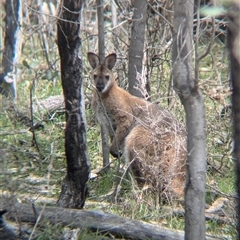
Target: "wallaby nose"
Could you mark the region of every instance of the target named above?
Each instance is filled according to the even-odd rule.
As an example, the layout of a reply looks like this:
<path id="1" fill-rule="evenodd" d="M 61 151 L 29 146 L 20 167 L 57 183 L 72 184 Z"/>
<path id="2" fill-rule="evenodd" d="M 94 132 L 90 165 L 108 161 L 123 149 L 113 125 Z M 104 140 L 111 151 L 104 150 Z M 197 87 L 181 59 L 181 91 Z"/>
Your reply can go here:
<path id="1" fill-rule="evenodd" d="M 102 92 L 105 86 L 104 83 L 105 82 L 101 79 L 103 78 L 99 78 L 97 82 L 96 87 L 99 92 Z"/>

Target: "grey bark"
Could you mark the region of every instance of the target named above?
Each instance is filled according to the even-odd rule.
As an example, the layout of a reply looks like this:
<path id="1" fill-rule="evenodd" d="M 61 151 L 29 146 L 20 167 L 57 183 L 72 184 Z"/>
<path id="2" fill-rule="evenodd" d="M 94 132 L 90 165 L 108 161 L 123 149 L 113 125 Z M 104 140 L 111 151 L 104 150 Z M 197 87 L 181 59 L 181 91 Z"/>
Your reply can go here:
<path id="1" fill-rule="evenodd" d="M 193 19 L 193 2 L 189 0 L 176 0 L 174 3 L 174 22 L 173 45 L 173 79 L 174 87 L 180 98 L 186 113 L 187 139 L 187 145 L 188 155 L 186 167 L 185 209 L 185 238 L 190 240 L 195 239 L 205 239 L 205 217 L 204 213 L 205 209 L 205 185 L 206 163 L 206 144 L 205 121 L 205 112 L 203 100 L 197 81 L 193 76 L 192 61 Z"/>
<path id="2" fill-rule="evenodd" d="M 131 94 L 140 97 L 146 97 L 135 87 L 140 84 L 139 83 L 136 79 L 136 74 L 137 72 L 141 74 L 142 74 L 142 65 L 144 53 L 144 46 L 145 28 L 147 16 L 147 7 L 148 5 L 146 0 L 134 0 L 133 5 L 134 11 L 132 20 L 131 39 L 130 38 L 129 55 L 128 76 L 129 85 L 128 89 Z"/>
<path id="3" fill-rule="evenodd" d="M 237 223 L 238 239 L 240 239 L 240 83 L 239 79 L 240 73 L 240 2 L 237 0 L 231 1 L 228 11 L 228 18 L 229 22 L 228 23 L 228 46 L 230 59 L 230 63 L 231 79 L 233 91 L 232 97 L 233 113 L 233 117 L 234 125 L 233 123 L 234 143 L 234 154 L 236 165 L 236 169 L 237 179 L 236 184 L 238 196 L 237 217 Z"/>
<path id="4" fill-rule="evenodd" d="M 103 9 L 104 4 L 103 0 L 97 0 L 97 6 L 98 26 L 98 42 L 99 56 L 101 61 L 103 61 L 105 57 L 105 46 L 104 27 L 104 7 Z M 106 126 L 100 122 L 101 136 L 102 146 L 103 166 L 104 167 L 106 167 L 106 171 L 109 167 L 109 152 L 108 133 Z M 98 107 L 100 108 L 104 107 L 99 105 Z"/>
<path id="5" fill-rule="evenodd" d="M 14 99 L 17 97 L 17 86 L 16 88 L 17 80 L 17 64 L 20 58 L 21 52 L 21 31 L 20 31 L 22 23 L 22 6 L 20 0 L 5 1 L 5 9 L 6 13 L 5 20 L 5 31 L 4 46 L 3 57 L 2 61 L 3 71 L 0 75 L 0 93 L 5 95 Z"/>
<path id="6" fill-rule="evenodd" d="M 84 104 L 84 100 L 82 90 L 82 64 L 80 52 L 81 45 L 80 30 L 80 26 L 81 8 L 84 1 L 82 0 L 63 0 L 57 27 L 58 39 L 58 46 L 61 62 L 61 76 L 66 112 L 65 146 L 67 165 L 67 175 L 63 181 L 61 193 L 57 203 L 59 206 L 73 208 L 83 208 L 87 193 L 87 183 L 89 176 L 90 167 L 89 166 L 89 159 L 87 150 L 86 131 L 86 125 Z"/>

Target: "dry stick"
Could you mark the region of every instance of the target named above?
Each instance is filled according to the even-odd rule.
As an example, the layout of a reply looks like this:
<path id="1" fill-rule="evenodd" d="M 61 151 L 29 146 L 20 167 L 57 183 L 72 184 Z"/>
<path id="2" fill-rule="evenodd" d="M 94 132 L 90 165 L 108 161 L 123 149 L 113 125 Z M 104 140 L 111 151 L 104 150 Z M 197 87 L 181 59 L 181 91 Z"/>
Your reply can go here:
<path id="1" fill-rule="evenodd" d="M 100 61 L 103 62 L 105 57 L 105 45 L 104 26 L 104 1 L 102 0 L 97 0 L 97 9 L 98 29 L 98 46 Z M 105 166 L 109 164 L 109 152 L 108 137 L 107 130 L 105 126 L 105 125 L 100 122 L 101 134 L 102 146 L 103 166 Z"/>
<path id="2" fill-rule="evenodd" d="M 35 145 L 37 150 L 40 155 L 41 155 L 40 153 L 40 149 L 38 144 L 37 141 L 34 127 L 33 112 L 33 97 L 32 99 L 33 95 L 32 97 L 33 93 L 33 89 L 35 85 L 35 79 L 34 77 L 30 91 L 30 114 L 31 126 L 30 128 L 32 133 L 33 139 L 32 138 L 33 144 L 34 145 Z"/>
<path id="3" fill-rule="evenodd" d="M 121 6 L 117 0 L 113 0 L 113 1 L 119 9 L 121 13 L 122 12 L 124 11 Z"/>
<path id="4" fill-rule="evenodd" d="M 33 236 L 34 232 L 35 232 L 38 225 L 44 212 L 46 205 L 46 203 L 42 208 L 40 213 L 37 219 L 32 231 L 30 237 L 29 235 L 29 240 L 31 240 Z M 35 217 L 37 212 L 34 204 L 32 204 L 33 209 L 34 213 Z"/>
<path id="5" fill-rule="evenodd" d="M 30 131 L 28 130 L 21 130 L 17 131 L 18 130 L 14 131 L 2 131 L 0 132 L 0 136 L 6 136 L 11 135 L 24 134 Z"/>
<path id="6" fill-rule="evenodd" d="M 115 27 L 118 25 L 117 16 L 117 9 L 113 2 L 111 3 L 112 19 L 112 32 L 116 33 L 116 34 L 112 34 L 112 37 L 114 45 L 115 51 L 119 50 L 118 51 L 120 52 L 118 39 L 118 33 L 117 35 L 118 31 L 120 31 L 116 28 Z M 115 29 L 113 29 L 114 27 Z"/>
<path id="7" fill-rule="evenodd" d="M 112 199 L 116 202 L 117 194 L 118 194 L 120 189 L 119 190 L 119 186 L 122 182 L 125 175 L 127 174 L 129 168 L 131 173 L 131 171 L 130 165 L 134 162 L 135 159 L 134 159 L 130 162 L 126 164 L 126 169 L 122 175 L 121 176 L 119 175 L 120 169 L 120 156 L 118 156 L 118 168 L 116 173 L 117 179 L 117 181 L 115 189 L 112 195 Z M 148 127 L 147 124 L 146 124 L 142 121 L 140 119 L 136 118 L 136 120 L 137 120 L 139 124 L 143 125 L 144 127 Z M 118 149 L 118 155 L 119 153 L 119 148 L 117 145 Z M 144 149 L 140 150 L 143 151 L 144 151 Z M 132 117 L 134 117 L 133 114 Z M 131 175 L 130 173 L 130 178 L 131 176 Z M 115 135 L 115 132 L 114 133 Z"/>
<path id="8" fill-rule="evenodd" d="M 58 17 L 62 14 L 58 14 L 60 15 L 58 16 L 55 16 L 51 14 L 47 14 L 42 12 L 35 9 L 29 5 L 24 1 L 21 1 L 25 7 L 35 14 L 44 15 L 48 17 L 55 18 L 56 20 L 60 20 L 64 22 L 76 24 L 80 24 L 80 22 L 71 21 L 66 19 L 64 19 L 60 17 Z M 61 6 L 63 8 L 69 12 L 75 14 L 79 13 L 78 12 L 70 11 L 72 10 L 65 8 L 67 7 Z"/>
<path id="9" fill-rule="evenodd" d="M 111 29 L 113 30 L 108 30 L 108 32 L 110 32 L 121 42 L 126 46 L 128 46 L 128 43 L 121 38 L 119 37 L 120 36 L 115 33 L 114 34 L 114 29 L 117 27 L 113 28 Z"/>
<path id="10" fill-rule="evenodd" d="M 154 10 L 154 13 L 158 15 L 165 20 L 166 23 L 168 23 L 172 30 L 173 28 L 173 24 L 168 20 L 158 11 L 148 2 L 148 6 L 150 7 L 153 12 Z"/>
<path id="11" fill-rule="evenodd" d="M 43 208 L 38 217 L 37 218 L 37 213 L 34 203 L 32 203 L 32 206 L 34 214 L 36 218 L 36 222 L 29 238 L 29 240 L 31 240 L 36 229 L 40 220 L 44 210 L 45 210 L 46 204 L 46 202 L 43 207 Z M 47 188 L 49 189 L 50 184 L 50 180 L 51 172 L 53 164 L 53 156 L 52 158 L 53 152 L 53 142 L 50 147 L 51 147 L 50 158 L 50 162 L 48 166 L 47 179 Z M 48 194 L 46 195 L 49 195 L 49 191 Z"/>
<path id="12" fill-rule="evenodd" d="M 214 191 L 222 196 L 223 196 L 229 199 L 230 198 L 234 198 L 232 199 L 238 200 L 238 198 L 236 194 L 228 194 L 224 193 L 215 187 L 211 186 L 210 184 L 206 183 L 206 186 L 210 188 Z"/>
<path id="13" fill-rule="evenodd" d="M 47 45 L 47 38 L 44 31 L 41 29 L 41 32 L 39 34 L 40 37 L 39 37 L 41 41 L 40 40 L 40 45 L 42 40 L 42 49 L 44 49 L 44 51 L 43 51 L 47 62 L 48 66 L 52 66 L 50 61 L 49 58 L 49 50 L 48 52 L 49 47 Z"/>
<path id="14" fill-rule="evenodd" d="M 49 47 L 47 42 L 46 31 L 47 33 L 46 29 L 46 25 L 47 25 L 43 20 L 43 15 L 40 14 L 39 17 L 40 22 L 42 22 L 42 24 L 40 24 L 40 29 L 39 29 L 40 31 L 38 32 L 40 41 L 40 45 L 42 45 L 42 49 L 44 49 L 43 53 L 45 57 L 48 64 L 48 66 L 52 66 L 51 65 L 49 58 Z"/>
<path id="15" fill-rule="evenodd" d="M 204 52 L 201 56 L 200 54 L 199 61 L 205 57 L 207 56 L 211 49 L 211 45 L 212 46 L 215 34 L 215 17 L 212 17 L 212 32 L 210 36 L 210 41 L 206 50 L 205 53 Z"/>
<path id="16" fill-rule="evenodd" d="M 199 56 L 198 53 L 199 39 L 199 35 L 200 17 L 200 13 L 201 12 L 197 11 L 197 23 L 196 30 L 195 53 L 195 78 L 198 83 L 199 79 L 199 64 L 200 60 L 207 56 L 209 53 L 211 49 L 211 47 L 213 43 L 215 32 L 215 17 L 212 17 L 212 34 L 210 36 L 210 40 L 208 46 L 206 50 L 203 54 Z M 198 0 L 197 3 L 197 8 L 200 9 L 200 1 Z M 213 3 L 214 5 L 214 0 Z"/>
<path id="17" fill-rule="evenodd" d="M 200 18 L 200 14 L 198 10 L 199 8 L 200 10 L 200 0 L 197 0 L 197 24 L 196 29 L 195 46 L 195 79 L 198 84 L 199 74 L 199 62 L 198 51 L 199 35 L 199 28 L 200 22 L 199 24 Z"/>
<path id="18" fill-rule="evenodd" d="M 128 170 L 130 166 L 133 162 L 136 159 L 134 159 L 129 163 L 128 163 L 126 168 L 124 172 L 120 177 L 119 175 L 119 171 L 120 169 L 118 169 L 117 172 L 118 176 L 117 174 L 117 182 L 116 186 L 112 195 L 112 199 L 116 202 L 117 202 L 117 196 L 119 192 L 121 189 L 121 184 L 123 180 L 125 175 L 126 175 Z M 119 168 L 120 168 L 120 164 L 119 164 Z M 120 184 L 120 189 L 119 187 Z M 118 162 L 120 163 L 120 161 Z"/>
<path id="19" fill-rule="evenodd" d="M 207 162 L 208 166 L 209 165 L 217 172 L 222 176 L 225 174 L 219 170 L 220 169 L 216 167 L 208 161 Z M 223 160 L 223 157 L 227 155 L 228 154 L 224 154 L 222 158 Z M 222 161 L 221 160 L 221 162 L 222 162 Z"/>

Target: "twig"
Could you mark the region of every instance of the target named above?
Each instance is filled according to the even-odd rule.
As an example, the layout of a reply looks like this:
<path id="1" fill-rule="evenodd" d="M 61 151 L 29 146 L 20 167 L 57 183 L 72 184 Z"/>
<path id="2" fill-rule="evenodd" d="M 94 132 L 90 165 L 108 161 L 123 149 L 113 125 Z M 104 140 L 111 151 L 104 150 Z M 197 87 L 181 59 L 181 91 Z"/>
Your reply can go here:
<path id="1" fill-rule="evenodd" d="M 201 12 L 197 11 L 197 16 L 196 23 L 197 21 L 196 29 L 195 46 L 195 78 L 198 83 L 199 77 L 199 64 L 200 60 L 206 57 L 209 53 L 211 49 L 213 42 L 215 34 L 215 17 L 212 17 L 212 32 L 210 35 L 210 40 L 206 50 L 203 54 L 199 56 L 198 52 L 199 40 L 199 35 L 200 17 L 200 13 Z M 200 0 L 198 0 L 197 3 L 197 9 L 200 9 Z M 214 0 L 213 3 L 214 5 Z"/>
<path id="2" fill-rule="evenodd" d="M 206 183 L 206 186 L 212 189 L 222 196 L 226 197 L 227 198 L 233 198 L 237 200 L 239 199 L 237 195 L 235 194 L 236 195 L 232 194 L 228 194 L 224 193 L 218 189 L 214 187 L 209 184 Z"/>
<path id="3" fill-rule="evenodd" d="M 11 135 L 24 134 L 30 131 L 28 130 L 21 130 L 17 131 L 2 131 L 0 132 L 0 136 L 6 136 Z"/>
<path id="4" fill-rule="evenodd" d="M 44 212 L 46 205 L 46 203 L 42 208 L 40 213 L 38 217 L 31 233 L 31 235 L 30 235 L 28 240 L 31 240 L 33 236 L 33 234 L 34 234 L 39 223 Z M 33 211 L 34 209 L 34 216 L 38 215 L 37 214 L 37 209 L 36 211 L 34 204 L 33 207 L 34 205 Z"/>
<path id="5" fill-rule="evenodd" d="M 195 80 L 198 84 L 199 76 L 199 61 L 198 50 L 199 38 L 199 34 L 200 18 L 200 14 L 198 10 L 199 8 L 200 10 L 200 0 L 197 0 L 197 21 L 195 39 Z"/>
<path id="6" fill-rule="evenodd" d="M 210 35 L 210 40 L 207 48 L 205 52 L 198 58 L 199 60 L 199 61 L 208 55 L 211 49 L 211 45 L 212 46 L 215 34 L 215 17 L 212 17 L 212 33 Z"/>
<path id="7" fill-rule="evenodd" d="M 33 89 L 35 85 L 35 79 L 34 77 L 33 81 L 30 91 L 30 116 L 31 128 L 30 128 L 32 133 L 33 139 L 32 138 L 33 144 L 34 145 L 35 145 L 37 150 L 40 155 L 41 155 L 40 153 L 40 149 L 37 142 L 34 126 L 33 111 Z"/>

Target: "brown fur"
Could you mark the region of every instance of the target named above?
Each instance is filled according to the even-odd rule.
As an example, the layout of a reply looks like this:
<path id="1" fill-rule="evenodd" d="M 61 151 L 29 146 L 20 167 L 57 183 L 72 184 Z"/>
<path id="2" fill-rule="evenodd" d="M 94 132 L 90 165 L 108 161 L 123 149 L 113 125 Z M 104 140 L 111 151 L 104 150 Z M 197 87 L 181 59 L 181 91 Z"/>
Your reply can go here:
<path id="1" fill-rule="evenodd" d="M 133 96 L 126 91 L 118 87 L 115 81 L 111 70 L 114 66 L 116 61 L 116 54 L 111 54 L 106 57 L 104 63 L 101 64 L 98 56 L 93 53 L 88 53 L 88 59 L 93 69 L 92 74 L 92 79 L 100 97 L 101 102 L 104 106 L 109 117 L 115 121 L 116 125 L 115 135 L 110 148 L 110 153 L 114 156 L 124 153 L 126 161 L 130 163 L 131 169 L 139 185 L 148 184 L 152 187 L 160 190 L 175 196 L 183 196 L 185 170 L 186 150 L 186 135 L 183 127 L 170 112 L 162 109 L 157 105 L 140 98 Z M 106 118 L 102 118 L 101 121 L 106 121 Z"/>

